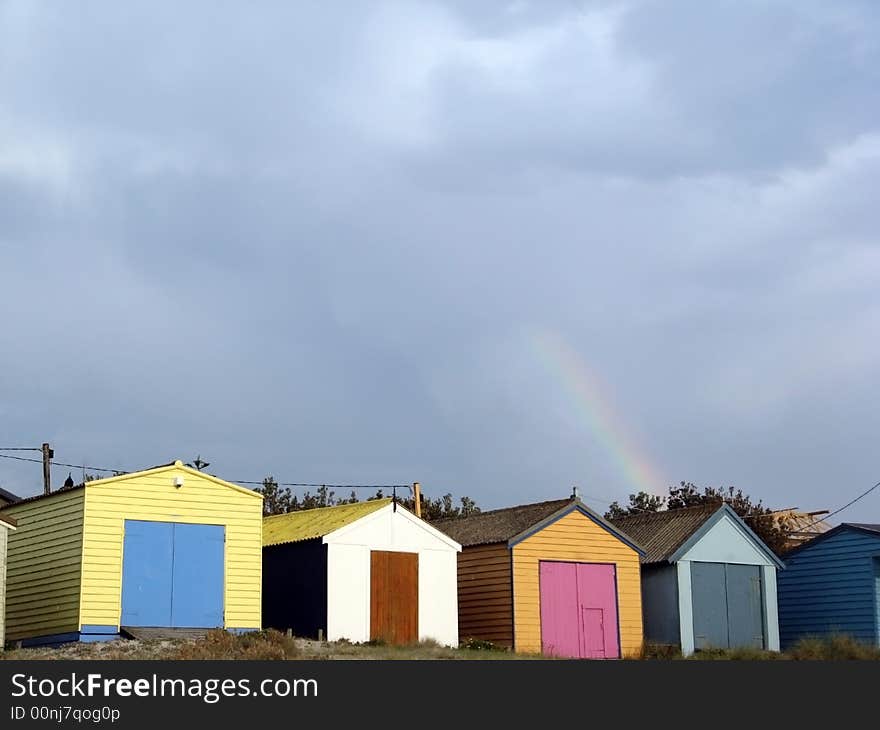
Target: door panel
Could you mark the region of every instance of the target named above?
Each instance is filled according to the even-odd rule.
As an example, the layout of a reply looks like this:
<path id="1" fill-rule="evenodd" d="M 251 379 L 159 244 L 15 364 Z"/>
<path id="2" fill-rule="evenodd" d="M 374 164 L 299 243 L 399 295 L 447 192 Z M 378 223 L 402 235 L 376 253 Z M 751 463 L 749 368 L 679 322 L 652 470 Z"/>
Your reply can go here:
<path id="1" fill-rule="evenodd" d="M 571 657 L 579 657 L 583 656 L 579 626 L 576 564 L 572 563 L 554 562 L 540 562 L 539 574 L 542 646 L 542 652 L 548 656 Z"/>
<path id="2" fill-rule="evenodd" d="M 386 551 L 371 551 L 370 636 L 372 640 L 380 640 L 393 644 L 404 644 L 416 642 L 419 638 L 418 619 L 418 554 Z"/>
<path id="3" fill-rule="evenodd" d="M 692 598 L 695 647 L 699 649 L 728 647 L 728 624 L 725 568 L 724 564 L 693 562 L 691 566 Z"/>
<path id="4" fill-rule="evenodd" d="M 595 659 L 606 658 L 604 621 L 603 620 L 603 610 L 595 608 L 581 608 L 582 620 L 582 656 Z"/>
<path id="5" fill-rule="evenodd" d="M 167 626 L 171 625 L 173 553 L 173 525 L 168 523 L 126 520 L 124 530 L 121 625 L 134 627 Z"/>
<path id="6" fill-rule="evenodd" d="M 210 628 L 223 626 L 225 530 L 223 526 L 211 525 L 174 524 L 174 559 L 171 626 L 183 628 Z"/>
<path id="7" fill-rule="evenodd" d="M 615 566 L 611 564 L 599 564 L 577 563 L 578 602 L 582 609 L 599 609 L 602 613 L 602 631 L 601 642 L 604 657 L 619 658 L 619 646 Z M 596 645 L 599 639 L 591 639 L 587 641 L 585 636 L 585 645 Z M 589 652 L 583 656 L 592 656 Z"/>
<path id="8" fill-rule="evenodd" d="M 547 561 L 541 561 L 539 565 L 542 653 L 553 656 L 580 658 L 616 658 L 620 656 L 619 647 L 615 569 L 614 565 Z"/>
<path id="9" fill-rule="evenodd" d="M 763 592 L 760 566 L 748 565 L 726 564 L 726 590 L 728 605 L 728 630 L 730 647 L 749 647 L 764 648 Z"/>

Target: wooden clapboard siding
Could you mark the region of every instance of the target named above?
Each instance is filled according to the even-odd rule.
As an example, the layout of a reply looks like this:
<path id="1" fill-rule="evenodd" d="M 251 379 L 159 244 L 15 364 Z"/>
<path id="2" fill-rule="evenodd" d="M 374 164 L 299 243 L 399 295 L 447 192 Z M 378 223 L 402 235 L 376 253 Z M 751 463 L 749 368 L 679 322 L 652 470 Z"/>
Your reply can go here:
<path id="1" fill-rule="evenodd" d="M 0 520 L 0 651 L 2 651 L 5 643 L 5 635 L 4 631 L 5 623 L 6 572 L 8 535 L 9 529 L 5 527 L 3 522 Z"/>
<path id="2" fill-rule="evenodd" d="M 511 555 L 506 543 L 479 545 L 464 548 L 458 556 L 458 582 L 459 636 L 462 641 L 471 638 L 489 641 L 502 646 L 513 647 L 513 601 L 511 581 Z"/>
<path id="3" fill-rule="evenodd" d="M 370 554 L 371 569 L 370 578 L 370 640 L 381 640 L 392 644 L 401 645 L 416 642 L 419 638 L 418 615 L 418 575 L 419 557 L 418 553 L 383 551 L 373 550 Z"/>
<path id="4" fill-rule="evenodd" d="M 58 493 L 30 502 L 7 506 L 3 513 L 17 519 L 17 529 L 8 535 L 6 621 L 6 641 L 79 631 L 79 616 L 84 490 L 78 489 Z"/>
<path id="5" fill-rule="evenodd" d="M 875 646 L 880 646 L 880 580 L 878 560 L 880 553 L 880 533 L 843 525 L 808 542 L 785 556 L 786 569 L 779 571 L 777 579 L 781 647 L 785 650 L 805 636 L 826 636 L 842 633 Z"/>
<path id="6" fill-rule="evenodd" d="M 171 466 L 94 482 L 87 485 L 85 504 L 85 538 L 83 543 L 81 624 L 119 626 L 121 611 L 121 584 L 125 519 L 198 524 L 225 525 L 225 590 L 224 625 L 228 628 L 261 628 L 262 500 L 256 493 L 184 467 L 178 462 Z M 183 487 L 175 487 L 175 477 L 183 478 Z"/>
<path id="7" fill-rule="evenodd" d="M 611 563 L 616 566 L 621 652 L 623 657 L 634 656 L 641 651 L 643 637 L 639 554 L 606 529 L 579 511 L 573 511 L 513 546 L 512 550 L 515 641 L 515 650 L 525 652 L 540 652 L 542 648 L 540 615 L 539 560 L 554 560 L 596 563 Z"/>

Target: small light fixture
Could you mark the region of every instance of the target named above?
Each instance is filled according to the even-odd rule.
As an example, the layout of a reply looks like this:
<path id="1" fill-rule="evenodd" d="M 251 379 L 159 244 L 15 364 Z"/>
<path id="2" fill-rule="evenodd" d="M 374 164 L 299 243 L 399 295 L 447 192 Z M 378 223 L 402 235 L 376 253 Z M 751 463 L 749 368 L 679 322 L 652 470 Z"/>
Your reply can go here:
<path id="1" fill-rule="evenodd" d="M 174 486 L 177 488 L 181 488 L 184 484 L 184 477 L 179 475 L 174 478 Z"/>

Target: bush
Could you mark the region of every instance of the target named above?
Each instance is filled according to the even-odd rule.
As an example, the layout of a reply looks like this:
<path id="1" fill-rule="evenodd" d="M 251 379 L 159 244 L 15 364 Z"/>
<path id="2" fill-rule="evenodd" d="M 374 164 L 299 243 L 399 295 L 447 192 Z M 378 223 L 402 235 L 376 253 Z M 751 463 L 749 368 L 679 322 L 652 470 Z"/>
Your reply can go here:
<path id="1" fill-rule="evenodd" d="M 801 639 L 787 652 L 793 660 L 880 660 L 880 649 L 858 641 L 850 636 L 842 634 L 834 634 L 826 638 L 814 637 L 805 637 Z"/>
<path id="2" fill-rule="evenodd" d="M 490 641 L 479 639 L 473 637 L 469 637 L 460 643 L 460 648 L 465 650 L 486 651 L 507 651 L 507 648 L 497 645 Z"/>
<path id="3" fill-rule="evenodd" d="M 739 648 L 721 649 L 710 648 L 697 651 L 688 658 L 692 660 L 728 660 L 741 661 L 774 660 L 784 659 L 788 657 L 777 652 L 751 647 L 737 647 Z"/>
<path id="4" fill-rule="evenodd" d="M 297 657 L 300 651 L 294 639 L 273 629 L 236 635 L 221 629 L 211 631 L 203 638 L 181 646 L 172 658 L 186 660 L 200 660 L 211 659 L 224 660 L 231 659 L 258 660 L 283 660 Z"/>
<path id="5" fill-rule="evenodd" d="M 648 660 L 667 660 L 682 659 L 683 657 L 679 646 L 672 644 L 663 644 L 646 642 L 637 658 Z"/>

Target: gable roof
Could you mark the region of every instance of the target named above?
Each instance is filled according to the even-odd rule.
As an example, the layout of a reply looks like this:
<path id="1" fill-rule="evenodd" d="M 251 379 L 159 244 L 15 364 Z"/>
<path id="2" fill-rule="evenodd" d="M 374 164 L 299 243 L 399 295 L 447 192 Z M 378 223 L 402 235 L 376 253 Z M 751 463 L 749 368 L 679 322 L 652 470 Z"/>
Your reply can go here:
<path id="1" fill-rule="evenodd" d="M 505 542 L 510 547 L 571 512 L 578 511 L 606 530 L 641 554 L 645 553 L 641 546 L 629 536 L 619 530 L 576 498 L 567 498 L 523 505 L 482 512 L 466 517 L 433 521 L 431 524 L 465 547 L 470 546 Z"/>
<path id="2" fill-rule="evenodd" d="M 814 538 L 793 548 L 785 553 L 786 560 L 790 556 L 821 543 L 827 539 L 847 530 L 855 530 L 868 533 L 880 539 L 880 524 L 864 523 L 841 523 L 830 530 L 820 534 Z"/>
<path id="3" fill-rule="evenodd" d="M 686 508 L 653 512 L 646 512 L 610 520 L 614 525 L 644 546 L 646 552 L 643 562 L 647 564 L 668 561 L 696 531 L 705 524 L 719 509 L 717 503 Z"/>
<path id="4" fill-rule="evenodd" d="M 266 517 L 263 521 L 263 546 L 276 545 L 323 537 L 380 509 L 391 503 L 391 497 L 350 504 L 304 510 Z"/>
<path id="5" fill-rule="evenodd" d="M 206 472 L 199 471 L 182 463 L 180 460 L 133 472 L 124 472 L 67 487 L 62 486 L 48 493 L 42 493 L 28 497 L 18 498 L 12 504 L 0 506 L 0 509 L 33 502 L 40 500 L 54 497 L 59 494 L 64 494 L 86 488 L 138 477 L 147 474 L 152 474 L 177 469 L 208 480 L 225 487 L 262 499 L 262 495 L 257 491 L 222 479 Z"/>
<path id="6" fill-rule="evenodd" d="M 880 524 L 862 523 L 843 523 L 844 525 L 862 530 L 873 532 L 880 533 Z"/>
<path id="7" fill-rule="evenodd" d="M 27 497 L 18 498 L 15 502 L 0 506 L 0 510 L 19 506 L 40 500 L 52 498 L 58 495 L 80 490 L 84 488 L 83 483 L 72 487 L 61 487 L 48 493 L 41 493 Z"/>
<path id="8" fill-rule="evenodd" d="M 12 529 L 16 529 L 17 525 L 17 521 L 10 516 L 0 513 L 0 523 L 2 523 L 6 526 Z"/>
<path id="9" fill-rule="evenodd" d="M 778 557 L 726 502 L 686 508 L 634 515 L 613 520 L 614 524 L 646 546 L 647 553 L 642 562 L 646 564 L 664 562 L 674 563 L 681 559 L 711 528 L 726 516 L 733 520 L 747 538 L 779 568 L 784 568 L 784 564 Z"/>
<path id="10" fill-rule="evenodd" d="M 0 501 L 4 501 L 8 503 L 12 503 L 18 501 L 20 498 L 16 495 L 0 487 Z"/>

